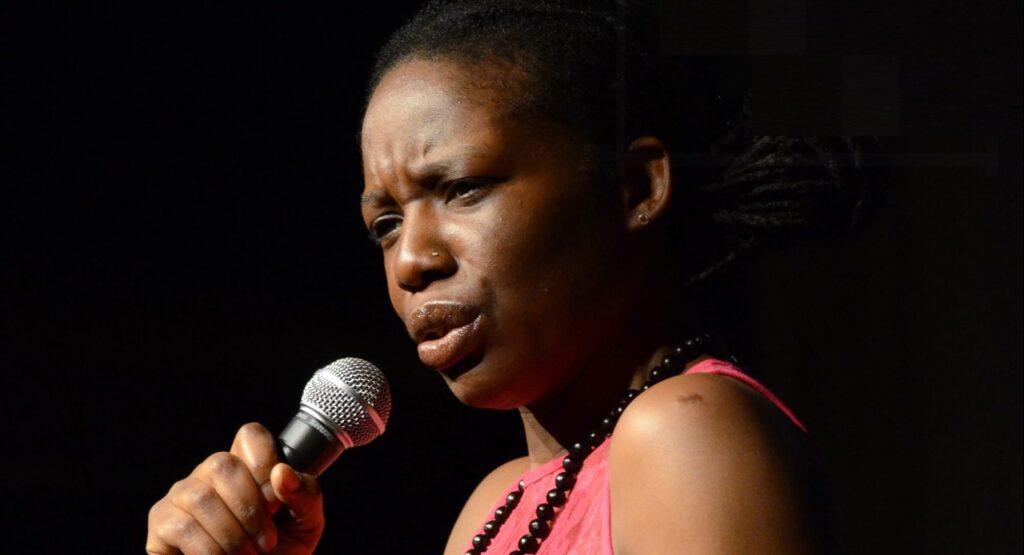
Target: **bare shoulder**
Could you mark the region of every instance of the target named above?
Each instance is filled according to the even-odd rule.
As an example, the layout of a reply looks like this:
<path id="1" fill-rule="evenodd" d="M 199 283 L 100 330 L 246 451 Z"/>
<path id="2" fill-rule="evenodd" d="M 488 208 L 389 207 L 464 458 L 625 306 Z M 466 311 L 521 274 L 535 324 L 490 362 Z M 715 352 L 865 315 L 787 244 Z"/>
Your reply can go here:
<path id="1" fill-rule="evenodd" d="M 530 467 L 528 457 L 523 457 L 506 462 L 489 473 L 477 486 L 465 504 L 452 530 L 444 554 L 463 554 L 470 539 L 479 532 L 479 527 L 490 517 L 489 512 L 509 486 Z"/>
<path id="2" fill-rule="evenodd" d="M 741 382 L 728 377 L 706 374 L 689 374 L 668 379 L 639 396 L 624 413 L 614 432 L 610 455 L 610 479 L 612 498 L 612 529 L 617 553 L 676 553 L 684 544 L 691 553 L 815 553 L 824 551 L 827 533 L 818 519 L 823 507 L 824 491 L 816 458 L 805 436 L 774 404 Z"/>

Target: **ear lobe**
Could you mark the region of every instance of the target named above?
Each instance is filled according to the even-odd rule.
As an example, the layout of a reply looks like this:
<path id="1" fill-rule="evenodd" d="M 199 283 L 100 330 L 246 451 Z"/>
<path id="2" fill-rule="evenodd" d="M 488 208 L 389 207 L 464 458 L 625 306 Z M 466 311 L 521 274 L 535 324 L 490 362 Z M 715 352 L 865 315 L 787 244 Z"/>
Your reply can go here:
<path id="1" fill-rule="evenodd" d="M 633 141 L 627 149 L 625 174 L 622 186 L 626 223 L 630 231 L 638 230 L 660 220 L 668 210 L 672 186 L 671 165 L 667 147 L 660 139 L 653 137 L 641 137 Z"/>

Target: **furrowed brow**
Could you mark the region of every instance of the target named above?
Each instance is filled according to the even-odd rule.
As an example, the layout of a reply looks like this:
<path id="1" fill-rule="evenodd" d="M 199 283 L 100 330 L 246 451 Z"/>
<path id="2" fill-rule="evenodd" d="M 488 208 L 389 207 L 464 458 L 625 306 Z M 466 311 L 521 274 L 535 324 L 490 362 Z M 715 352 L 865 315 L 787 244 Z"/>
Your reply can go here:
<path id="1" fill-rule="evenodd" d="M 390 195 L 384 191 L 375 191 L 360 195 L 360 205 L 363 206 L 378 207 L 389 203 Z"/>
<path id="2" fill-rule="evenodd" d="M 450 156 L 438 161 L 423 164 L 414 168 L 409 172 L 413 181 L 418 183 L 420 187 L 431 188 L 437 179 L 448 172 L 454 167 L 465 165 L 465 161 L 477 158 L 486 159 L 494 155 L 488 148 L 471 147 L 457 151 Z M 387 190 L 378 189 L 360 195 L 360 205 L 373 208 L 394 204 L 394 200 Z"/>
<path id="3" fill-rule="evenodd" d="M 495 154 L 488 149 L 476 146 L 470 146 L 453 152 L 436 161 L 422 164 L 415 168 L 413 172 L 420 180 L 427 181 L 433 177 L 443 175 L 455 168 L 466 165 L 467 161 L 475 159 L 482 159 L 486 160 L 493 157 Z"/>

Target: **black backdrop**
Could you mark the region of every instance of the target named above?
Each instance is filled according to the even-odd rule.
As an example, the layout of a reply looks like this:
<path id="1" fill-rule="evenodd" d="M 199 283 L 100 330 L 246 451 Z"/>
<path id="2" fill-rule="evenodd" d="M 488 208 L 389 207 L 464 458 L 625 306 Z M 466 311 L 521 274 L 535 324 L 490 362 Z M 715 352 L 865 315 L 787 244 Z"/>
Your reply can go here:
<path id="1" fill-rule="evenodd" d="M 467 410 L 452 399 L 439 379 L 422 367 L 387 303 L 378 254 L 364 237 L 355 201 L 362 182 L 354 136 L 369 58 L 387 32 L 410 13 L 404 2 L 374 8 L 354 5 L 324 11 L 215 5 L 65 8 L 30 14 L 4 9 L 5 94 L 2 281 L 2 403 L 5 427 L 0 551 L 7 553 L 141 553 L 148 507 L 209 452 L 227 448 L 237 426 L 254 419 L 277 430 L 289 419 L 309 373 L 341 355 L 374 360 L 390 376 L 396 407 L 389 430 L 378 442 L 343 457 L 325 477 L 329 523 L 323 553 L 437 553 L 462 500 L 485 471 L 522 450 L 515 415 Z M 850 550 L 861 553 L 1020 553 L 1021 544 L 1021 101 L 1019 3 L 990 1 L 983 5 L 809 7 L 804 45 L 819 62 L 801 65 L 792 57 L 765 58 L 761 98 L 783 100 L 764 112 L 846 125 L 859 122 L 890 135 L 895 165 L 886 207 L 866 233 L 845 244 L 807 247 L 763 258 L 743 276 L 736 339 L 752 368 L 805 418 L 831 466 Z M 879 55 L 883 75 L 857 89 L 834 68 L 849 54 Z M 850 107 L 888 94 L 894 102 Z M 801 81 L 784 69 L 802 66 Z M 872 124 L 873 107 L 885 116 Z"/>

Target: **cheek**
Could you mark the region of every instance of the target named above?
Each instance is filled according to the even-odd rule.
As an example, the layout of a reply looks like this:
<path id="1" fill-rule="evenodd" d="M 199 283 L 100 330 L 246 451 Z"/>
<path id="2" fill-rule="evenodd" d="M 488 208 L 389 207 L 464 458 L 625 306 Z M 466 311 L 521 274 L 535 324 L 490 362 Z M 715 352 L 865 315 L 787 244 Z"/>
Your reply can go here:
<path id="1" fill-rule="evenodd" d="M 393 309 L 400 319 L 404 320 L 404 309 L 403 304 L 406 297 L 405 291 L 398 287 L 392 271 L 392 263 L 386 253 L 383 258 L 385 277 L 387 285 L 388 295 Z"/>
<path id="2" fill-rule="evenodd" d="M 574 196 L 570 198 L 550 198 L 533 201 L 515 200 L 500 208 L 487 219 L 486 229 L 480 235 L 483 244 L 480 248 L 486 252 L 485 274 L 507 288 L 507 293 L 526 296 L 523 301 L 534 304 L 555 303 L 575 305 L 593 299 L 594 286 L 611 270 L 603 265 L 615 256 L 614 240 L 606 223 L 614 216 L 608 215 L 608 220 L 601 220 L 605 211 L 592 198 Z"/>

